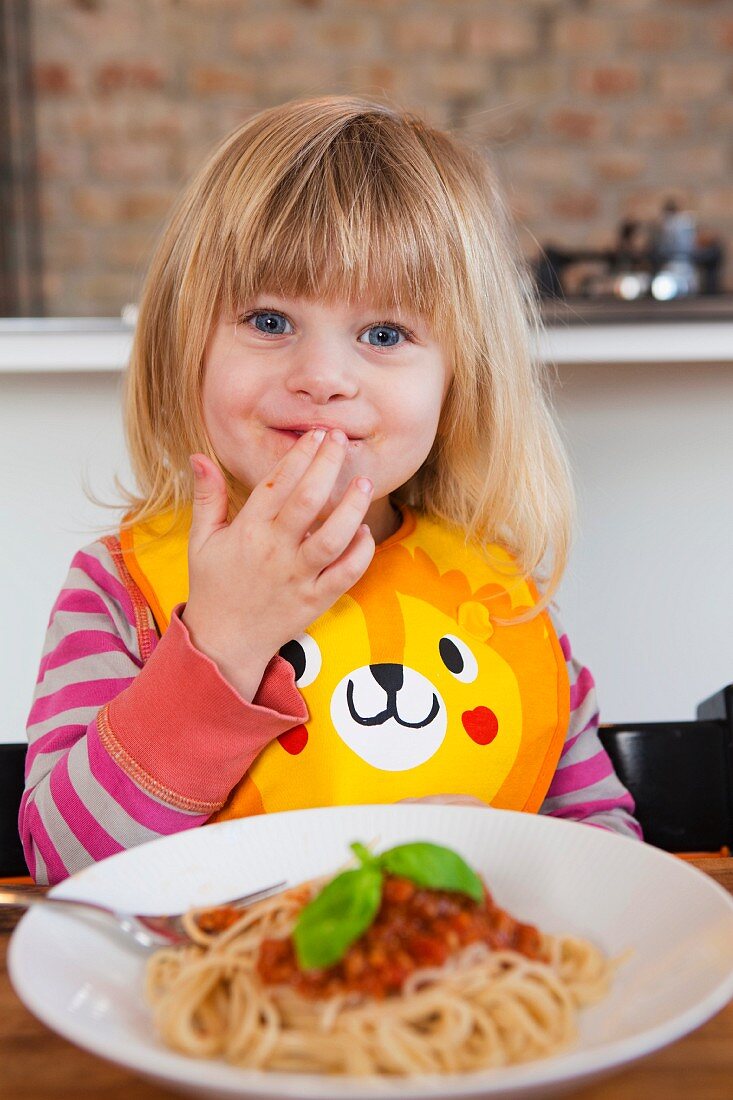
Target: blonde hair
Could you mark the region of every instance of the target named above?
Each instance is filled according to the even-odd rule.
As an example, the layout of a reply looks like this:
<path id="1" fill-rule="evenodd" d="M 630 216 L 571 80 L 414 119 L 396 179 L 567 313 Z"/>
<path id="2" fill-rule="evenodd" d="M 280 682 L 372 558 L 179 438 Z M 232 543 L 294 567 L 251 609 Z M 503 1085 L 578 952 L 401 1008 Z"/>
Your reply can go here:
<path id="1" fill-rule="evenodd" d="M 259 113 L 236 130 L 217 149 L 177 202 L 157 247 L 143 288 L 126 389 L 126 435 L 139 494 L 128 493 L 127 526 L 191 500 L 190 453 L 200 451 L 218 461 L 206 433 L 201 400 L 203 364 L 207 340 L 222 310 L 232 313 L 262 291 L 323 301 L 367 299 L 418 314 L 430 324 L 453 368 L 453 379 L 441 413 L 436 439 L 426 462 L 392 498 L 461 527 L 484 546 L 497 541 L 509 551 L 523 574 L 545 582 L 541 606 L 549 602 L 565 567 L 571 538 L 573 498 L 567 463 L 550 411 L 537 345 L 539 311 L 494 176 L 482 155 L 409 114 L 358 98 L 331 96 L 291 102 Z M 233 515 L 243 503 L 242 491 L 225 470 Z"/>

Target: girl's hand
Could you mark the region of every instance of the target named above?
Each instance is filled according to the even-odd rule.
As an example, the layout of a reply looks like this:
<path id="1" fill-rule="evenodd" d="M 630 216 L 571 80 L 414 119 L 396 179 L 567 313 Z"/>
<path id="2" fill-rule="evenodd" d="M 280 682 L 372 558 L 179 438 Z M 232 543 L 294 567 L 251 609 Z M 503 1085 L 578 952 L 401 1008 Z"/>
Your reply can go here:
<path id="1" fill-rule="evenodd" d="M 442 794 L 422 797 L 410 797 L 398 800 L 399 802 L 416 803 L 427 803 L 480 806 L 485 809 L 491 808 L 489 804 L 480 799 L 473 796 L 458 794 Z"/>
<path id="2" fill-rule="evenodd" d="M 368 478 L 355 478 L 336 507 L 316 531 L 309 533 L 328 501 L 344 461 L 348 442 L 344 432 L 316 430 L 304 434 L 255 488 L 232 523 L 226 521 L 228 502 L 224 477 L 212 461 L 200 453 L 191 457 L 195 478 L 193 513 L 188 549 L 190 594 L 182 617 L 197 648 L 215 661 L 224 676 L 246 700 L 253 699 L 268 663 L 284 644 L 299 635 L 360 578 L 370 563 L 376 546 L 363 519 L 371 501 L 372 485 Z"/>

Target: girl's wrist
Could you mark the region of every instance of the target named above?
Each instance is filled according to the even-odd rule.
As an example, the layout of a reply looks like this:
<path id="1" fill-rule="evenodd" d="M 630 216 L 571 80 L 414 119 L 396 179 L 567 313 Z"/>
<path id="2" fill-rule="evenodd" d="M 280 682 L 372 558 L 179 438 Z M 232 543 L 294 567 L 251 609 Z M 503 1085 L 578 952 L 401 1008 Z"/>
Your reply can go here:
<path id="1" fill-rule="evenodd" d="M 261 683 L 266 668 L 273 655 L 255 652 L 251 647 L 241 650 L 239 646 L 228 646 L 211 642 L 204 631 L 197 627 L 196 623 L 191 621 L 192 616 L 187 615 L 187 606 L 181 611 L 181 620 L 186 627 L 190 641 L 194 648 L 214 662 L 223 678 L 230 684 L 245 701 L 252 702 Z"/>

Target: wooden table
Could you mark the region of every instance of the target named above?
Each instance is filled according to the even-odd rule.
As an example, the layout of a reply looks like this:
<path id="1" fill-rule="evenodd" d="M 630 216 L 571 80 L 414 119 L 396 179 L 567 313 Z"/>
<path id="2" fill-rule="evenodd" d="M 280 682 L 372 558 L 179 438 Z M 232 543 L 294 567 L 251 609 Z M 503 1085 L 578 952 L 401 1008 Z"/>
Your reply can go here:
<path id="1" fill-rule="evenodd" d="M 6 954 L 10 931 L 22 913 L 16 910 L 0 911 L 0 1095 L 6 1100 L 163 1100 L 178 1095 L 86 1052 L 54 1034 L 27 1011 L 11 988 L 6 967 Z M 688 1036 L 601 1083 L 573 1093 L 575 1100 L 730 1100 L 733 1095 L 733 1001 L 710 1021 Z M 696 864 L 733 894 L 733 858 L 696 860 Z"/>

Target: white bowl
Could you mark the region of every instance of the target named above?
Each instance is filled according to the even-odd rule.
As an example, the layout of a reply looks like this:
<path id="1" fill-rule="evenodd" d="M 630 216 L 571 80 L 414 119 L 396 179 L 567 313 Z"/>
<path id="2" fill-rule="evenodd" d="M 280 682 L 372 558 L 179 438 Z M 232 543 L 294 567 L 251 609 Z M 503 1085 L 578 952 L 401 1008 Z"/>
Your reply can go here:
<path id="1" fill-rule="evenodd" d="M 291 884 L 334 870 L 346 860 L 351 840 L 375 841 L 378 849 L 413 840 L 430 840 L 456 849 L 483 877 L 499 905 L 545 931 L 573 933 L 593 940 L 611 957 L 633 948 L 605 1001 L 582 1012 L 579 1042 L 572 1051 L 523 1065 L 477 1073 L 400 1079 L 286 1074 L 244 1070 L 221 1062 L 190 1059 L 165 1048 L 155 1036 L 142 992 L 144 957 L 90 921 L 40 908 L 27 913 L 14 933 L 9 952 L 10 977 L 18 994 L 32 1012 L 58 1033 L 87 1050 L 181 1091 L 207 1097 L 290 1098 L 301 1100 L 359 1100 L 407 1097 L 546 1097 L 568 1091 L 668 1044 L 706 1021 L 733 996 L 733 898 L 704 874 L 662 851 L 601 829 L 541 816 L 469 807 L 407 804 L 354 806 L 304 810 L 230 821 L 167 837 L 120 854 L 85 870 L 54 889 L 56 896 L 82 898 L 137 912 L 174 912 L 195 904 L 212 904 L 284 878 Z"/>

